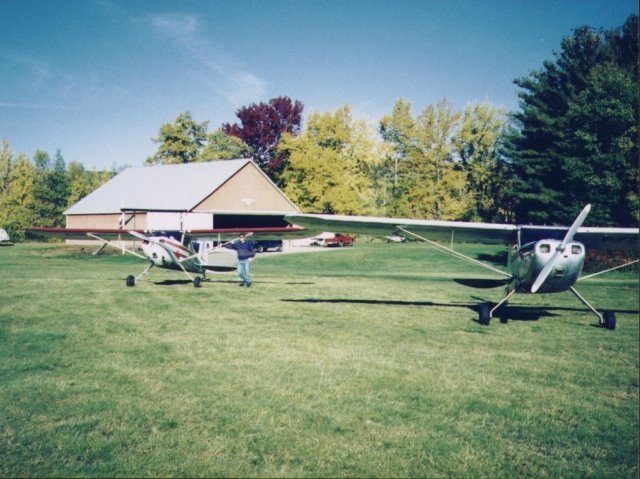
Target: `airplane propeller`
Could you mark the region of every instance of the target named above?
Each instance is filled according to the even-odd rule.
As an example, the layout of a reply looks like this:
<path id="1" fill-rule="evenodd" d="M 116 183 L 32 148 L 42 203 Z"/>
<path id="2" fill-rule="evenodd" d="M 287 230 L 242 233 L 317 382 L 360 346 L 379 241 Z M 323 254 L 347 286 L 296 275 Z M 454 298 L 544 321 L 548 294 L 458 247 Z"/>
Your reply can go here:
<path id="1" fill-rule="evenodd" d="M 537 292 L 538 290 L 546 280 L 551 273 L 560 257 L 566 248 L 567 244 L 571 242 L 575 234 L 586 218 L 591 209 L 591 205 L 587 204 L 580 213 L 567 232 L 561 244 L 556 249 L 556 251 L 549 261 L 545 265 L 533 284 L 531 288 L 531 293 Z"/>

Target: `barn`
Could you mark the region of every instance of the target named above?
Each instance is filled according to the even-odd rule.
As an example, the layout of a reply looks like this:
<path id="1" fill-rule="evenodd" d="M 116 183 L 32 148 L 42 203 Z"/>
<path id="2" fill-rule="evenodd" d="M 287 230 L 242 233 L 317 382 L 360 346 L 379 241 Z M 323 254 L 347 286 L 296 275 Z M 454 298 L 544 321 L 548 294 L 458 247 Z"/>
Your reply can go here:
<path id="1" fill-rule="evenodd" d="M 65 211 L 66 227 L 70 229 L 93 229 L 184 230 L 195 229 L 285 226 L 283 215 L 301 212 L 254 162 L 247 159 L 173 165 L 160 165 L 128 168 Z"/>

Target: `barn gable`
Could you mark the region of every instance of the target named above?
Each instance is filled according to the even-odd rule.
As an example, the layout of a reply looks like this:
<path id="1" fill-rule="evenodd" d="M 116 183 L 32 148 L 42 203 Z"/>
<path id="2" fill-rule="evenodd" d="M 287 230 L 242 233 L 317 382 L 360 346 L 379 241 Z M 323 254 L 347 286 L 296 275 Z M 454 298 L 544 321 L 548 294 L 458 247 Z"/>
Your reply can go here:
<path id="1" fill-rule="evenodd" d="M 195 207 L 192 211 L 261 212 L 279 212 L 286 213 L 299 210 L 266 175 L 253 162 L 248 162 L 210 195 Z"/>

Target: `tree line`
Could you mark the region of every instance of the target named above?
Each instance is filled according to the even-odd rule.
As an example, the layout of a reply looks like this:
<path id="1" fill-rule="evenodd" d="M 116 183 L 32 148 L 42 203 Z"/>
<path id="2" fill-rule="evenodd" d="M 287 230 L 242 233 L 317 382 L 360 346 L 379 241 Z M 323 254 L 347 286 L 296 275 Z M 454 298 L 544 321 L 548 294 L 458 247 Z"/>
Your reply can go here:
<path id="1" fill-rule="evenodd" d="M 638 16 L 630 15 L 622 26 L 608 31 L 581 26 L 564 38 L 553 59 L 514 82 L 519 88 L 519 112 L 506 112 L 488 103 L 471 104 L 459 112 L 445 99 L 413 116 L 411 102 L 400 98 L 389 113 L 376 126 L 353 118 L 348 104 L 332 112 L 311 112 L 302 128 L 303 103 L 282 97 L 238 109 L 236 124 L 223 124 L 212 133 L 207 133 L 208 122 L 196 123 L 188 112 L 180 114 L 174 123 L 163 124 L 155 141 L 159 143 L 158 152 L 146 163 L 175 163 L 250 157 L 306 212 L 407 216 L 419 218 L 454 219 L 567 225 L 587 202 L 595 205 L 588 222 L 604 226 L 629 226 L 638 224 Z"/>
<path id="2" fill-rule="evenodd" d="M 7 230 L 13 240 L 23 240 L 26 228 L 37 226 L 44 227 L 64 227 L 63 212 L 82 198 L 110 179 L 118 172 L 114 170 L 108 171 L 87 170 L 80 162 L 71 162 L 67 165 L 59 149 L 52 160 L 48 153 L 40 150 L 35 153 L 32 159 L 23 154 L 14 154 L 8 141 L 4 140 L 0 146 L 0 226 Z"/>
<path id="3" fill-rule="evenodd" d="M 168 164 L 250 158 L 305 212 L 376 215 L 470 221 L 569 224 L 586 202 L 595 204 L 588 221 L 602 226 L 630 226 L 638 224 L 639 201 L 638 188 L 638 16 L 632 14 L 621 27 L 608 30 L 580 27 L 564 38 L 553 58 L 527 76 L 513 80 L 519 89 L 519 112 L 508 112 L 488 103 L 475 103 L 458 112 L 446 98 L 414 115 L 411 102 L 399 98 L 390 113 L 374 124 L 354 118 L 348 104 L 330 112 L 309 112 L 303 128 L 303 104 L 285 96 L 238 109 L 236 123 L 224 123 L 210 133 L 207 122 L 194 121 L 189 111 L 179 114 L 173 123 L 164 123 L 153 141 L 159 145 L 157 151 L 145 164 Z M 112 176 L 114 172 L 87 171 L 75 162 L 66 167 L 59 151 L 51 163 L 46 153 L 38 152 L 32 161 L 22 155 L 13 157 L 5 141 L 0 162 L 0 224 L 19 234 L 27 225 L 61 226 L 63 210 Z"/>

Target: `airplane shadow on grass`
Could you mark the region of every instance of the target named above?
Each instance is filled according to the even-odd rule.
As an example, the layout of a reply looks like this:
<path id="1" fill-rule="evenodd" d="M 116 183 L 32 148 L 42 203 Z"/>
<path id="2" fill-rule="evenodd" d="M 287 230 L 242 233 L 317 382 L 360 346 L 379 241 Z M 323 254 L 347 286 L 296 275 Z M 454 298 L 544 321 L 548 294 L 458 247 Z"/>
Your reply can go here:
<path id="1" fill-rule="evenodd" d="M 477 313 L 480 304 L 486 302 L 481 298 L 473 297 L 473 299 L 477 299 L 479 303 L 463 302 L 444 302 L 422 301 L 379 300 L 369 299 L 344 299 L 340 298 L 330 299 L 319 299 L 315 298 L 301 299 L 282 299 L 283 302 L 300 303 L 356 304 L 397 306 L 440 307 L 464 308 Z M 544 317 L 552 317 L 559 316 L 560 312 L 566 311 L 573 312 L 589 312 L 582 308 L 576 307 L 545 306 L 511 305 L 504 305 L 496 311 L 495 319 L 506 322 L 506 320 L 521 321 L 536 321 Z M 629 313 L 631 314 L 639 312 L 634 310 L 616 310 L 620 313 Z M 490 303 L 491 308 L 498 303 Z M 475 318 L 474 322 L 479 322 Z"/>
<path id="2" fill-rule="evenodd" d="M 190 285 L 193 281 L 186 279 L 182 279 L 178 280 L 170 280 L 152 281 L 154 285 L 163 286 Z M 240 279 L 228 280 L 219 280 L 215 279 L 213 280 L 208 277 L 203 281 L 203 284 L 207 283 L 224 284 L 240 284 Z M 283 284 L 292 285 L 313 285 L 316 283 L 310 282 L 288 282 Z M 254 281 L 253 283 L 254 285 L 267 284 L 282 284 L 277 282 L 261 281 Z"/>

